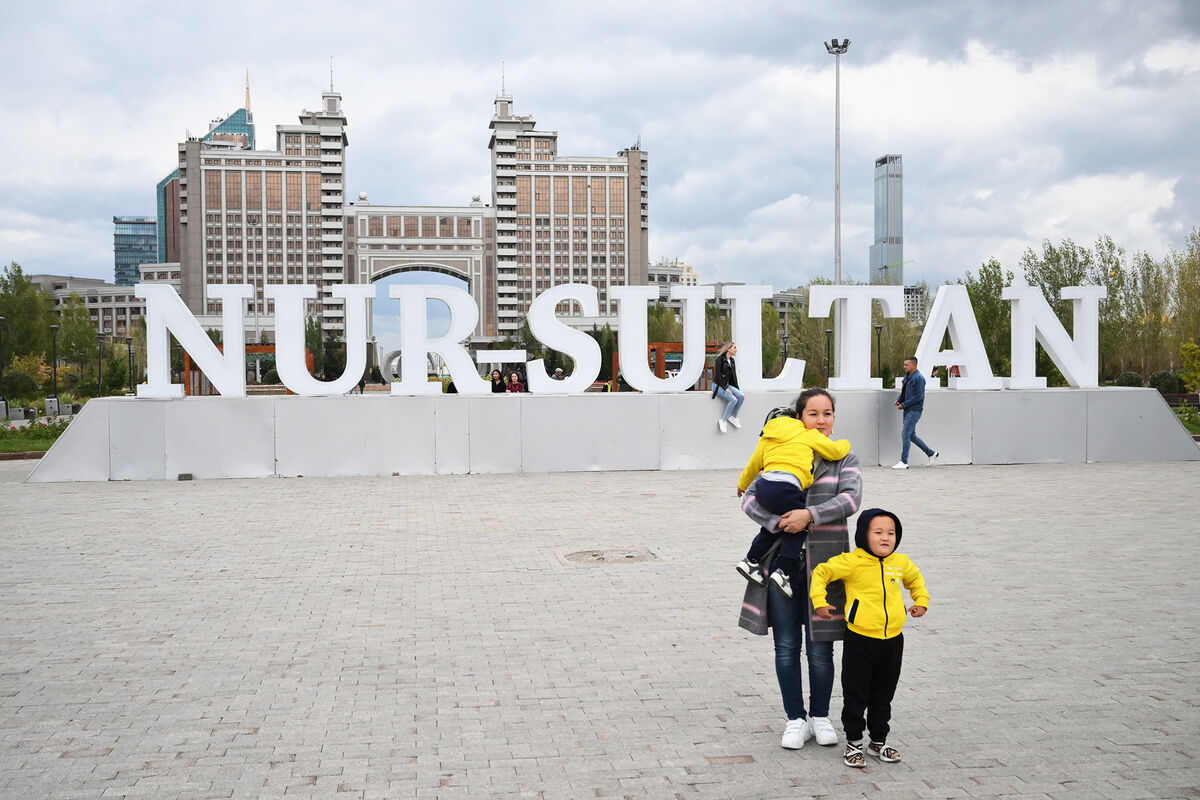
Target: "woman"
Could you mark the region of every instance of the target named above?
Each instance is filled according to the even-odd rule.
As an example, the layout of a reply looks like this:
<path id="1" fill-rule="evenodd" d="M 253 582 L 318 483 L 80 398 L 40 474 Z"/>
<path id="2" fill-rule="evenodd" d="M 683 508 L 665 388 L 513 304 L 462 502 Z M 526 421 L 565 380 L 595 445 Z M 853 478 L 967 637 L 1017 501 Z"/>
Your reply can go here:
<path id="1" fill-rule="evenodd" d="M 838 609 L 837 619 L 825 620 L 813 616 L 806 583 L 816 565 L 850 550 L 846 520 L 860 508 L 862 490 L 861 467 L 853 451 L 839 461 L 829 463 L 814 453 L 814 480 L 807 493 L 807 508 L 789 511 L 778 519 L 763 510 L 757 521 L 769 528 L 776 521 L 782 530 L 798 535 L 811 525 L 806 542 L 805 586 L 795 586 L 794 599 L 789 599 L 772 583 L 767 590 L 766 621 L 773 631 L 776 672 L 788 721 L 780 745 L 786 749 L 799 749 L 810 736 L 822 745 L 836 745 L 838 738 L 829 717 L 829 705 L 834 680 L 833 641 L 845 638 L 845 624 L 840 615 L 844 607 L 844 588 L 838 583 L 830 586 L 829 602 Z M 825 389 L 813 388 L 800 393 L 795 406 L 804 425 L 831 437 L 834 423 L 834 399 Z M 806 650 L 809 673 L 809 709 L 804 706 L 801 650 Z M 743 609 L 751 605 L 751 592 L 758 587 L 750 586 Z"/>
<path id="2" fill-rule="evenodd" d="M 506 393 L 506 385 L 499 369 L 494 369 L 491 374 L 491 393 Z"/>
<path id="3" fill-rule="evenodd" d="M 514 372 L 510 375 L 510 380 L 505 390 L 510 393 L 521 393 L 526 390 L 520 380 L 518 373 Z"/>
<path id="4" fill-rule="evenodd" d="M 727 402 L 724 412 L 717 424 L 720 432 L 727 433 L 729 423 L 736 428 L 741 427 L 738 415 L 745 397 L 740 391 L 737 380 L 735 358 L 737 351 L 736 343 L 727 342 L 719 350 L 714 361 L 714 386 L 712 396 L 721 398 Z"/>

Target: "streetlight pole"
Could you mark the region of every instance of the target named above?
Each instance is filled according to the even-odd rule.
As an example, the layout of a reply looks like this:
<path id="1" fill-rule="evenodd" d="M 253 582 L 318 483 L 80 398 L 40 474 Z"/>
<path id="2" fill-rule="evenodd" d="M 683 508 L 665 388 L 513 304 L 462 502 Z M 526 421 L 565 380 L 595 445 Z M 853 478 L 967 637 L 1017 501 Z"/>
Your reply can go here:
<path id="1" fill-rule="evenodd" d="M 825 44 L 828 53 L 835 56 L 835 237 L 834 284 L 841 284 L 840 189 L 840 56 L 847 52 L 850 40 L 845 38 L 840 42 L 835 38 Z"/>
<path id="2" fill-rule="evenodd" d="M 8 409 L 7 402 L 3 393 L 3 365 L 4 365 L 2 336 L 5 318 L 0 315 L 0 422 L 6 422 L 8 418 Z"/>
<path id="3" fill-rule="evenodd" d="M 126 337 L 125 341 L 127 345 L 128 365 L 129 391 L 130 396 L 134 395 L 133 364 L 132 343 L 133 339 L 130 337 Z"/>
<path id="4" fill-rule="evenodd" d="M 102 379 L 103 357 L 103 348 L 104 338 L 102 332 L 96 336 L 99 344 L 98 363 L 97 396 L 102 396 Z"/>
<path id="5" fill-rule="evenodd" d="M 831 345 L 833 330 L 831 329 L 825 329 L 826 341 L 826 348 L 825 367 L 827 382 L 828 383 L 830 377 L 831 359 Z"/>
<path id="6" fill-rule="evenodd" d="M 52 396 L 54 399 L 55 412 L 54 416 L 58 416 L 57 377 L 57 334 L 59 327 L 56 323 L 50 326 L 52 335 L 52 361 L 53 389 Z"/>
<path id="7" fill-rule="evenodd" d="M 882 324 L 875 324 L 874 327 L 876 338 L 877 366 L 876 370 L 882 379 L 881 364 L 881 348 L 880 339 L 882 328 Z"/>

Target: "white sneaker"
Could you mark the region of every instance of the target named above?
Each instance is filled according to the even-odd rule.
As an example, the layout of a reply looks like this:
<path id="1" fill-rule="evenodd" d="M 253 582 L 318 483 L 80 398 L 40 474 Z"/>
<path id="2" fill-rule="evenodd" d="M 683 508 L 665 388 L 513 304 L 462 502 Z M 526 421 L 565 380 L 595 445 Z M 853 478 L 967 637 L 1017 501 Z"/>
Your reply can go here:
<path id="1" fill-rule="evenodd" d="M 815 717 L 809 717 L 809 725 L 816 743 L 823 746 L 831 746 L 838 744 L 838 737 L 829 717 Z"/>
<path id="2" fill-rule="evenodd" d="M 794 750 L 802 749 L 806 740 L 812 737 L 807 718 L 800 718 L 793 720 L 789 720 L 785 729 L 781 742 L 781 747 Z"/>
<path id="3" fill-rule="evenodd" d="M 731 416 L 728 420 L 729 424 L 733 425 L 734 428 L 739 429 L 741 428 L 741 424 L 739 418 L 735 416 Z"/>
<path id="4" fill-rule="evenodd" d="M 932 465 L 940 456 L 940 451 L 934 451 L 932 455 L 928 456 L 929 462 Z"/>
<path id="5" fill-rule="evenodd" d="M 718 420 L 717 425 L 721 433 L 727 433 L 728 429 L 727 424 L 725 420 Z"/>
<path id="6" fill-rule="evenodd" d="M 909 468 L 908 464 L 902 461 L 900 461 L 893 465 L 892 465 L 891 469 L 898 470 L 905 470 Z"/>

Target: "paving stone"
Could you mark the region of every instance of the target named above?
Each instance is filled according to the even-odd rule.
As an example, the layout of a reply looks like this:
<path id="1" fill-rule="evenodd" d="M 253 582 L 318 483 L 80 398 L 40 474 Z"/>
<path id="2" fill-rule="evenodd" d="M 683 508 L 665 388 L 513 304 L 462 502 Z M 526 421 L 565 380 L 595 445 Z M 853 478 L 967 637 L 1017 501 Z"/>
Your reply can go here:
<path id="1" fill-rule="evenodd" d="M 906 524 L 902 548 L 922 567 L 932 595 L 929 615 L 906 626 L 905 668 L 895 702 L 892 738 L 905 761 L 852 772 L 841 763 L 841 748 L 780 749 L 782 717 L 769 640 L 735 627 L 742 586 L 732 568 L 755 531 L 732 497 L 736 471 L 599 473 L 26 485 L 27 463 L 2 462 L 0 483 L 0 797 L 368 797 L 965 798 L 1200 798 L 1199 624 L 1194 619 L 1200 537 L 1200 464 L 1104 464 L 865 469 L 866 503 L 896 510 Z M 573 563 L 569 552 L 639 548 L 655 557 L 630 563 Z M 835 684 L 832 716 L 837 724 L 842 692 Z"/>

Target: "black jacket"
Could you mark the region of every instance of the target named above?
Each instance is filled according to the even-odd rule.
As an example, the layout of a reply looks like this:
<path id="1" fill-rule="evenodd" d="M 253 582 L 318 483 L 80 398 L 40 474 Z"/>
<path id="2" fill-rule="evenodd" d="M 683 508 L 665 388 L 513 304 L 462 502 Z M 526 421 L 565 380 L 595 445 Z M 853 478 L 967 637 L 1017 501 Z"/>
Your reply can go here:
<path id="1" fill-rule="evenodd" d="M 729 386 L 736 388 L 740 388 L 737 380 L 735 359 L 725 355 L 721 355 L 716 360 L 714 367 L 714 385 L 712 395 L 715 398 L 718 388 L 725 388 Z"/>

